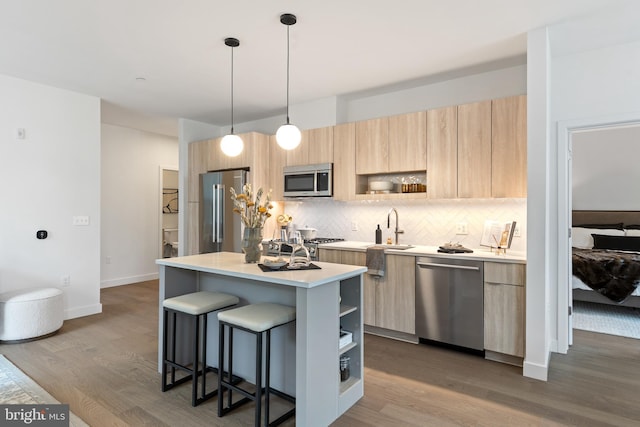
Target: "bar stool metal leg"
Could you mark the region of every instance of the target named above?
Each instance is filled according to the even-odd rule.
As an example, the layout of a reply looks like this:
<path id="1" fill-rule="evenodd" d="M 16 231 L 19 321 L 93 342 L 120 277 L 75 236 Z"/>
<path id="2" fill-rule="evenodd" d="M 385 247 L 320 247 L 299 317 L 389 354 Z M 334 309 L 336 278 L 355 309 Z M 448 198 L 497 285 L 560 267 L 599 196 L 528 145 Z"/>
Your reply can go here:
<path id="1" fill-rule="evenodd" d="M 261 407 L 262 399 L 262 333 L 256 333 L 256 363 L 255 406 L 255 427 L 259 427 L 260 423 L 262 406 Z M 268 425 L 268 420 L 267 418 L 265 425 Z"/>

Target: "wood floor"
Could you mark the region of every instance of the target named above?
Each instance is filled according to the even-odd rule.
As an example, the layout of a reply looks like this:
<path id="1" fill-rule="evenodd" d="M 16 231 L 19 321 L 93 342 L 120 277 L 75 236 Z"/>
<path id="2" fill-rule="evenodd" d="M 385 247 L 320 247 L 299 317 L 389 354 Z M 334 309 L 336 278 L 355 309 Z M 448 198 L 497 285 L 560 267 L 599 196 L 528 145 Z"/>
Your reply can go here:
<path id="1" fill-rule="evenodd" d="M 365 397 L 333 424 L 339 426 L 633 426 L 640 425 L 640 341 L 575 330 L 574 345 L 568 355 L 552 354 L 548 383 L 522 377 L 520 369 L 451 350 L 400 342 L 369 335 L 365 335 Z M 28 343 L 0 345 L 0 353 L 4 355 L 61 402 L 70 404 L 71 410 L 92 426 L 251 426 L 253 413 L 249 406 L 218 420 L 215 398 L 195 408 L 190 407 L 190 389 L 188 385 L 164 393 L 160 392 L 160 377 L 157 371 L 157 280 L 102 290 L 103 314 L 65 321 L 61 331 L 53 337 Z"/>

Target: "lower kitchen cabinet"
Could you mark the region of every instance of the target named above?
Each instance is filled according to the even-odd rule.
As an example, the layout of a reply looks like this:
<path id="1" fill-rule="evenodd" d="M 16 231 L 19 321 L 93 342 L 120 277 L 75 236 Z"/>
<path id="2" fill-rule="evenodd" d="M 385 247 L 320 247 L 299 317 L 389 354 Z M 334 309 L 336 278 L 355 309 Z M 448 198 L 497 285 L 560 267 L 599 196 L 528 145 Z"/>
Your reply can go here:
<path id="1" fill-rule="evenodd" d="M 386 255 L 385 277 L 373 279 L 375 290 L 375 322 L 371 325 L 391 330 L 411 334 L 415 334 L 415 257 L 400 255 Z M 367 287 L 365 287 L 365 305 L 366 299 Z"/>
<path id="2" fill-rule="evenodd" d="M 525 351 L 525 264 L 484 262 L 484 336 L 485 358 L 521 366 Z"/>
<path id="3" fill-rule="evenodd" d="M 377 277 L 364 273 L 363 278 L 363 322 L 367 325 L 410 334 L 415 334 L 415 257 L 402 255 L 392 255 L 386 254 L 386 260 L 385 276 Z M 366 252 L 320 249 L 319 257 L 320 261 L 365 266 L 366 262 Z"/>

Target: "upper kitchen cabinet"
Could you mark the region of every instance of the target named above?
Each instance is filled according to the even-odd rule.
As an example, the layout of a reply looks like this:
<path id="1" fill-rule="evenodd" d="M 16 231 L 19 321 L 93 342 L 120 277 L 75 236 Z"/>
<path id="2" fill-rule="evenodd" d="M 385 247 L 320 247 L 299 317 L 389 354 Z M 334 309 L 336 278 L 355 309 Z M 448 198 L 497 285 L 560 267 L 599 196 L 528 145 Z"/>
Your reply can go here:
<path id="1" fill-rule="evenodd" d="M 389 117 L 388 127 L 389 131 L 388 140 L 389 140 L 388 153 L 388 169 L 390 172 L 407 171 L 422 171 L 426 169 L 427 155 L 427 113 L 423 111 L 414 113 L 400 115 Z"/>
<path id="2" fill-rule="evenodd" d="M 323 128 L 311 129 L 301 131 L 302 137 L 300 145 L 294 149 L 286 151 L 286 166 L 292 166 L 305 165 L 321 163 L 333 163 L 333 158 L 334 142 L 333 127 L 325 127 Z"/>
<path id="3" fill-rule="evenodd" d="M 426 167 L 426 112 L 413 113 L 356 122 L 356 174 L 360 175 L 417 171 L 424 171 Z"/>
<path id="4" fill-rule="evenodd" d="M 230 169 L 235 169 L 248 166 L 249 160 L 248 158 L 251 150 L 250 143 L 248 139 L 249 134 L 241 134 L 240 136 L 244 143 L 244 149 L 240 155 L 233 157 L 228 156 L 221 151 L 220 143 L 222 138 L 217 138 L 209 141 L 209 150 L 208 171 L 212 171 Z"/>
<path id="5" fill-rule="evenodd" d="M 454 106 L 427 111 L 427 197 L 432 199 L 451 198 L 457 198 L 458 168 L 457 115 L 457 107 Z"/>
<path id="6" fill-rule="evenodd" d="M 492 122 L 491 111 L 491 101 L 484 101 L 475 103 L 460 105 L 458 107 L 458 197 L 463 198 L 486 198 L 491 197 L 492 150 L 491 129 Z"/>
<path id="7" fill-rule="evenodd" d="M 261 187 L 266 191 L 272 189 L 272 184 L 270 180 L 270 166 L 268 162 L 270 153 L 269 140 L 269 136 L 267 135 L 255 132 L 241 134 L 246 148 L 243 151 L 244 163 L 237 167 L 249 167 L 249 173 L 246 181 L 250 183 L 255 191 Z"/>
<path id="8" fill-rule="evenodd" d="M 310 164 L 325 163 L 332 163 L 334 160 L 334 129 L 333 125 L 328 127 L 307 130 L 308 136 L 308 160 Z"/>
<path id="9" fill-rule="evenodd" d="M 283 169 L 286 163 L 287 152 L 277 145 L 275 135 L 269 136 L 269 184 L 272 191 L 272 200 L 283 200 L 284 182 L 283 173 Z"/>
<path id="10" fill-rule="evenodd" d="M 356 123 L 356 174 L 372 174 L 389 172 L 388 156 L 389 144 L 389 121 L 388 117 L 381 118 L 362 121 Z"/>
<path id="11" fill-rule="evenodd" d="M 493 197 L 506 197 L 521 198 L 526 197 L 527 187 L 527 104 L 526 95 L 517 96 L 492 100 L 492 179 L 491 192 Z"/>
<path id="12" fill-rule="evenodd" d="M 336 125 L 333 132 L 334 144 L 333 185 L 333 196 L 335 200 L 347 201 L 356 199 L 356 184 L 355 165 L 356 161 L 355 150 L 355 123 L 345 123 L 347 124 Z"/>
<path id="13" fill-rule="evenodd" d="M 200 196 L 200 174 L 208 171 L 208 157 L 209 141 L 196 141 L 198 142 L 193 142 L 188 145 L 188 169 L 187 192 L 187 202 L 199 202 Z"/>

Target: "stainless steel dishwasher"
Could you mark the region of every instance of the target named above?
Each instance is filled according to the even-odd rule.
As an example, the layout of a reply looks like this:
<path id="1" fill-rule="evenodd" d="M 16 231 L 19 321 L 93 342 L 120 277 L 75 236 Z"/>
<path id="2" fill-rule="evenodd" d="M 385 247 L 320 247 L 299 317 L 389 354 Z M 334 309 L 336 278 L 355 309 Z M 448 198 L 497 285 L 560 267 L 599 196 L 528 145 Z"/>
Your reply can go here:
<path id="1" fill-rule="evenodd" d="M 483 272 L 483 262 L 458 259 L 427 257 L 417 257 L 416 262 L 416 333 L 420 338 L 481 351 L 484 349 Z"/>

